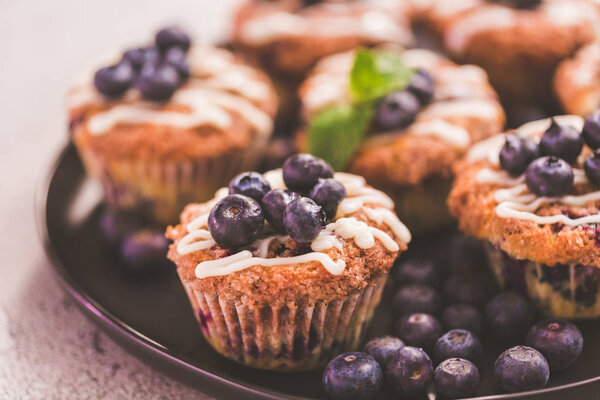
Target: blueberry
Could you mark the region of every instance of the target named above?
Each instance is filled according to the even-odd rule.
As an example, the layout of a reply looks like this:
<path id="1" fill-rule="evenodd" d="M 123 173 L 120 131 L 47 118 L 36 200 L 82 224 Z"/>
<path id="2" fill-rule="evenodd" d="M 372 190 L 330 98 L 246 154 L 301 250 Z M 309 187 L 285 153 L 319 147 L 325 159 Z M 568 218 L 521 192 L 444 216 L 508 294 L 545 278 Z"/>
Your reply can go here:
<path id="1" fill-rule="evenodd" d="M 562 197 L 569 193 L 573 186 L 574 182 L 574 174 L 570 165 L 565 161 L 559 158 L 552 156 L 540 158 L 531 163 L 526 171 L 526 184 L 530 191 L 538 196 L 549 197 Z"/>
<path id="2" fill-rule="evenodd" d="M 464 329 L 470 331 L 476 335 L 481 335 L 483 328 L 483 317 L 480 311 L 472 305 L 464 303 L 457 303 L 446 308 L 442 314 L 441 319 L 442 324 L 446 330 L 459 329 Z"/>
<path id="3" fill-rule="evenodd" d="M 468 275 L 457 273 L 451 275 L 444 283 L 443 292 L 447 298 L 455 302 L 466 303 L 478 306 L 486 303 L 495 293 L 497 289 L 494 280 L 486 272 L 480 271 L 471 271 Z"/>
<path id="4" fill-rule="evenodd" d="M 308 243 L 315 239 L 323 228 L 325 219 L 325 215 L 322 208 L 309 198 L 304 197 L 300 197 L 289 202 L 284 212 L 283 223 L 287 233 L 297 242 Z"/>
<path id="5" fill-rule="evenodd" d="M 391 336 L 382 336 L 370 340 L 364 345 L 363 351 L 375 358 L 378 363 L 384 368 L 395 352 L 405 346 L 401 339 Z"/>
<path id="6" fill-rule="evenodd" d="M 522 174 L 530 163 L 539 157 L 539 149 L 535 141 L 530 138 L 522 137 L 512 134 L 514 135 L 508 135 L 499 156 L 500 164 L 503 169 L 513 176 L 518 176 Z"/>
<path id="7" fill-rule="evenodd" d="M 241 194 L 252 198 L 259 202 L 260 202 L 264 195 L 271 190 L 270 185 L 263 175 L 257 172 L 245 172 L 238 175 L 231 180 L 229 186 L 229 194 Z"/>
<path id="8" fill-rule="evenodd" d="M 551 125 L 544 133 L 539 144 L 539 148 L 542 155 L 559 157 L 571 164 L 575 162 L 583 147 L 583 137 L 580 132 L 571 126 L 567 125 L 559 125 L 553 117 L 552 120 Z"/>
<path id="9" fill-rule="evenodd" d="M 209 215 L 208 226 L 213 239 L 222 247 L 227 248 L 235 248 L 245 246 L 255 241 L 259 236 L 263 228 L 264 222 L 264 218 L 262 210 L 259 203 L 255 200 L 246 196 L 235 194 L 227 196 L 222 199 L 214 206 Z"/>
<path id="10" fill-rule="evenodd" d="M 600 150 L 596 150 L 591 156 L 587 158 L 584 164 L 584 170 L 587 178 L 589 182 L 595 185 L 600 185 Z"/>
<path id="11" fill-rule="evenodd" d="M 111 246 L 116 246 L 120 244 L 126 236 L 133 232 L 141 227 L 141 221 L 130 212 L 119 210 L 106 209 L 102 214 L 100 218 L 100 229 L 107 243 Z"/>
<path id="12" fill-rule="evenodd" d="M 542 353 L 553 370 L 563 370 L 569 367 L 574 363 L 581 353 L 583 348 L 583 338 L 581 333 L 577 327 L 572 323 L 568 321 L 559 319 L 540 321 L 532 327 L 527 334 L 526 341 L 527 345 L 534 348 Z"/>
<path id="13" fill-rule="evenodd" d="M 405 344 L 412 346 L 420 347 L 426 350 L 431 350 L 439 337 L 442 335 L 442 327 L 438 320 L 432 315 L 424 313 L 413 313 L 415 314 L 407 315 L 399 319 L 394 327 L 394 334 L 400 338 Z"/>
<path id="14" fill-rule="evenodd" d="M 466 359 L 476 364 L 480 362 L 483 354 L 482 344 L 476 335 L 466 330 L 460 329 L 455 329 L 447 332 L 438 339 L 434 347 L 434 358 L 437 364 L 449 358 L 457 357 Z"/>
<path id="15" fill-rule="evenodd" d="M 413 74 L 412 79 L 407 89 L 410 92 L 417 97 L 422 105 L 426 105 L 432 100 L 434 92 L 434 82 L 433 78 L 429 72 L 423 69 L 419 69 Z"/>
<path id="16" fill-rule="evenodd" d="M 533 322 L 534 314 L 533 309 L 529 301 L 519 294 L 512 292 L 504 292 L 495 297 L 485 306 L 484 313 L 485 319 L 490 332 L 499 338 L 513 339 L 523 336 Z"/>
<path id="17" fill-rule="evenodd" d="M 266 193 L 262 198 L 261 205 L 266 219 L 274 230 L 278 233 L 283 234 L 287 233 L 283 222 L 284 212 L 287 206 L 291 201 L 299 198 L 300 197 L 297 193 L 282 189 L 275 189 Z"/>
<path id="18" fill-rule="evenodd" d="M 337 356 L 328 363 L 324 371 L 322 380 L 325 390 L 330 398 L 337 400 L 357 400 L 362 399 L 371 400 L 376 399 L 383 385 L 383 372 L 381 367 L 373 357 L 367 354 L 359 352 L 351 352 Z"/>
<path id="19" fill-rule="evenodd" d="M 403 262 L 394 270 L 394 277 L 397 283 L 401 285 L 413 284 L 414 283 L 436 286 L 439 282 L 438 272 L 433 262 L 423 259 L 414 258 Z"/>
<path id="20" fill-rule="evenodd" d="M 161 56 L 159 50 L 155 47 L 151 47 L 145 48 L 139 47 L 130 49 L 124 52 L 123 56 L 123 60 L 129 62 L 136 71 L 140 71 L 144 64 L 150 62 L 158 62 Z"/>
<path id="21" fill-rule="evenodd" d="M 169 27 L 159 30 L 155 37 L 155 41 L 157 46 L 161 51 L 166 52 L 169 48 L 174 47 L 178 47 L 185 51 L 187 51 L 190 47 L 191 41 L 189 36 L 186 32 L 181 29 L 177 27 Z"/>
<path id="22" fill-rule="evenodd" d="M 308 154 L 300 153 L 287 158 L 283 165 L 282 171 L 285 184 L 290 190 L 298 192 L 304 195 L 309 193 L 314 186 L 318 182 L 319 178 L 325 179 L 333 177 L 333 169 L 328 163 L 321 159 Z"/>
<path id="23" fill-rule="evenodd" d="M 600 148 L 600 110 L 594 113 L 586 118 L 584 126 L 582 131 L 582 135 L 585 142 L 590 148 L 595 149 Z"/>
<path id="24" fill-rule="evenodd" d="M 140 73 L 136 81 L 136 86 L 140 91 L 145 99 L 153 101 L 167 101 L 174 93 L 181 83 L 178 71 L 172 66 L 166 63 L 146 63 L 142 68 Z"/>
<path id="25" fill-rule="evenodd" d="M 479 383 L 480 377 L 479 370 L 471 361 L 460 358 L 450 358 L 439 364 L 434 373 L 434 381 L 436 393 L 451 398 L 461 398 L 468 397 L 475 393 Z"/>
<path id="26" fill-rule="evenodd" d="M 322 207 L 326 215 L 328 220 L 332 220 L 335 216 L 339 205 L 346 195 L 345 187 L 340 183 L 332 178 L 322 179 L 324 178 L 319 178 L 317 182 L 309 194 L 309 197 Z"/>
<path id="27" fill-rule="evenodd" d="M 103 68 L 97 71 L 94 77 L 94 83 L 97 90 L 102 94 L 108 97 L 118 97 L 122 95 L 132 86 L 135 76 L 133 67 L 128 62 L 121 62 L 119 64 Z"/>
<path id="28" fill-rule="evenodd" d="M 386 381 L 395 392 L 404 396 L 412 396 L 425 393 L 433 379 L 433 365 L 428 355 L 422 349 L 410 346 L 405 346 L 393 354 L 386 367 Z"/>
<path id="29" fill-rule="evenodd" d="M 394 313 L 399 316 L 420 312 L 436 315 L 440 312 L 442 304 L 442 300 L 438 292 L 432 287 L 421 284 L 412 284 L 403 287 L 398 290 L 394 296 L 393 305 Z"/>
<path id="30" fill-rule="evenodd" d="M 379 128 L 385 130 L 398 129 L 406 127 L 414 121 L 418 112 L 420 111 L 421 105 L 418 98 L 411 92 L 405 90 L 394 92 L 389 94 L 379 101 L 376 110 L 376 122 Z"/>
<path id="31" fill-rule="evenodd" d="M 146 229 L 142 229 L 129 234 L 124 237 L 120 248 L 122 259 L 126 262 L 128 270 L 138 273 L 143 272 L 152 272 L 166 269 L 168 262 L 166 257 L 169 243 L 162 230 Z"/>
<path id="32" fill-rule="evenodd" d="M 531 347 L 525 346 L 515 346 L 503 352 L 498 358 L 495 363 L 494 370 L 494 374 L 502 389 L 508 392 L 517 392 L 538 389 L 545 387 L 549 378 L 549 367 L 547 361 L 541 353 Z"/>
<path id="33" fill-rule="evenodd" d="M 175 68 L 179 73 L 181 80 L 184 81 L 188 79 L 190 75 L 190 68 L 187 60 L 185 51 L 179 47 L 172 47 L 166 51 L 164 58 L 165 62 L 169 64 Z"/>

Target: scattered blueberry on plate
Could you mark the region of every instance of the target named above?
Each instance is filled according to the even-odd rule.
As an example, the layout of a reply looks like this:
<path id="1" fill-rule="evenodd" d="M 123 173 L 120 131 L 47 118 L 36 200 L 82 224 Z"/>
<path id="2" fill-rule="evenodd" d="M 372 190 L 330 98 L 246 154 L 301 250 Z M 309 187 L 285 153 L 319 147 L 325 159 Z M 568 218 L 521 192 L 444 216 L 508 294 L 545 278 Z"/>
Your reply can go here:
<path id="1" fill-rule="evenodd" d="M 489 331 L 498 338 L 503 339 L 509 339 L 518 338 L 524 335 L 533 323 L 534 317 L 534 311 L 530 302 L 521 295 L 513 292 L 504 292 L 493 298 L 485 307 L 484 312 L 485 318 Z"/>
<path id="2" fill-rule="evenodd" d="M 405 346 L 393 354 L 386 367 L 385 377 L 387 383 L 394 392 L 402 396 L 412 396 L 425 393 L 433 379 L 433 366 L 430 358 L 424 350 L 420 348 L 409 346 Z"/>
<path id="3" fill-rule="evenodd" d="M 483 330 L 483 317 L 481 311 L 472 305 L 464 303 L 457 303 L 452 305 L 451 305 L 444 310 L 441 316 L 441 321 L 444 328 L 448 330 L 457 329 L 464 329 L 469 331 L 476 335 L 480 335 Z"/>
<path id="4" fill-rule="evenodd" d="M 552 370 L 563 370 L 569 368 L 577 360 L 583 349 L 583 338 L 579 329 L 572 323 L 568 321 L 560 319 L 551 319 L 538 322 L 529 331 L 526 337 L 526 344 L 534 348 L 543 354 Z"/>
<path id="5" fill-rule="evenodd" d="M 426 313 L 436 315 L 440 312 L 442 305 L 442 299 L 437 290 L 429 286 L 421 284 L 410 284 L 399 289 L 394 296 L 393 303 L 393 310 L 396 315 L 399 316 L 416 313 Z"/>
<path id="6" fill-rule="evenodd" d="M 477 389 L 480 378 L 479 370 L 471 361 L 460 358 L 451 358 L 445 360 L 438 365 L 434 372 L 434 381 L 436 393 L 438 393 L 449 398 L 461 398 L 473 395 Z"/>
<path id="7" fill-rule="evenodd" d="M 434 347 L 434 358 L 437 365 L 448 358 L 461 358 L 466 359 L 476 364 L 480 364 L 483 354 L 483 350 L 482 345 L 478 337 L 466 330 L 460 329 L 455 329 L 447 332 L 438 339 Z"/>
<path id="8" fill-rule="evenodd" d="M 363 349 L 364 352 L 374 357 L 381 366 L 386 366 L 392 355 L 400 349 L 405 346 L 401 339 L 391 336 L 381 336 L 370 340 L 366 343 Z"/>
<path id="9" fill-rule="evenodd" d="M 437 340 L 442 334 L 442 327 L 438 320 L 432 315 L 424 313 L 415 313 L 413 314 L 407 315 L 399 319 L 394 327 L 394 334 L 400 338 L 405 343 L 408 345 L 422 348 L 426 350 L 432 350 Z"/>
<path id="10" fill-rule="evenodd" d="M 502 353 L 495 362 L 494 370 L 494 374 L 501 388 L 509 393 L 538 389 L 545 387 L 548 381 L 550 372 L 548 363 L 542 354 L 538 351 L 530 347 L 520 345 L 511 348 Z"/>
<path id="11" fill-rule="evenodd" d="M 329 362 L 324 371 L 322 380 L 325 390 L 330 397 L 335 400 L 372 400 L 376 399 L 383 385 L 383 373 L 382 369 L 375 359 L 368 354 L 360 352 L 352 352 L 339 355 Z"/>

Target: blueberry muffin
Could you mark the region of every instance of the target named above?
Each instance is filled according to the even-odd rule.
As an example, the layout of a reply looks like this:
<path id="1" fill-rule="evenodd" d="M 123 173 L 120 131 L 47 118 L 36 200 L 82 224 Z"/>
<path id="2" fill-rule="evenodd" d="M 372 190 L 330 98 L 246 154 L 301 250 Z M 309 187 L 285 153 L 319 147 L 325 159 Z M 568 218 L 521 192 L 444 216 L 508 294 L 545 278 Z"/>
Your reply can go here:
<path id="1" fill-rule="evenodd" d="M 562 62 L 557 69 L 553 81 L 553 85 L 555 93 L 563 109 L 569 113 L 584 116 L 592 114 L 600 105 L 600 42 L 595 42 L 587 45 L 578 51 L 574 56 Z"/>
<path id="2" fill-rule="evenodd" d="M 398 214 L 415 234 L 439 228 L 450 221 L 445 202 L 452 178 L 452 164 L 460 158 L 473 143 L 500 132 L 505 122 L 504 113 L 484 71 L 478 67 L 470 65 L 460 66 L 428 50 L 416 49 L 403 51 L 397 48 L 387 46 L 370 50 L 362 49 L 331 56 L 320 61 L 300 88 L 304 125 L 297 137 L 297 146 L 333 163 L 336 167 L 365 177 L 370 184 L 384 191 L 394 199 Z"/>
<path id="3" fill-rule="evenodd" d="M 427 14 L 428 23 L 440 34 L 445 48 L 456 60 L 480 65 L 488 72 L 491 82 L 507 102 L 533 103 L 550 103 L 551 95 L 548 90 L 553 73 L 558 63 L 582 46 L 598 37 L 598 27 L 600 23 L 600 10 L 598 2 L 587 0 L 434 0 Z"/>
<path id="4" fill-rule="evenodd" d="M 90 176 L 101 182 L 104 188 L 106 201 L 111 207 L 139 212 L 162 224 L 175 222 L 185 203 L 208 200 L 217 188 L 242 171 L 254 168 L 264 152 L 272 127 L 278 101 L 270 81 L 263 73 L 244 64 L 228 51 L 210 46 L 193 46 L 188 36 L 177 28 L 167 28 L 157 33 L 155 43 L 147 47 L 133 48 L 113 59 L 114 64 L 97 70 L 72 87 L 67 96 L 68 117 L 71 137 Z"/>
<path id="5" fill-rule="evenodd" d="M 325 56 L 349 50 L 359 46 L 370 46 L 386 42 L 392 42 L 404 45 L 412 44 L 414 39 L 410 26 L 410 17 L 413 12 L 413 5 L 408 1 L 368 0 L 343 1 L 335 0 L 316 1 L 302 0 L 282 0 L 278 1 L 248 0 L 241 5 L 235 18 L 232 39 L 233 44 L 240 47 L 261 61 L 269 69 L 293 76 L 302 75 L 320 59 Z"/>
<path id="6" fill-rule="evenodd" d="M 222 355 L 243 364 L 257 368 L 277 370 L 309 370 L 323 365 L 334 355 L 356 348 L 380 300 L 389 269 L 400 252 L 404 251 L 411 238 L 410 233 L 393 212 L 393 202 L 385 194 L 368 186 L 360 176 L 335 172 L 325 161 L 306 154 L 299 154 L 287 159 L 282 169 L 272 170 L 263 175 L 255 172 L 242 173 L 231 181 L 229 187 L 220 189 L 212 200 L 205 203 L 188 205 L 181 215 L 181 224 L 167 229 L 166 236 L 173 241 L 168 256 L 176 265 L 179 276 L 186 290 L 205 339 Z"/>
<path id="7" fill-rule="evenodd" d="M 455 168 L 457 176 L 448 201 L 451 211 L 458 218 L 461 231 L 483 240 L 487 248 L 491 266 L 499 282 L 507 288 L 524 292 L 549 316 L 571 318 L 593 318 L 600 317 L 600 194 L 600 151 L 594 149 L 600 148 L 600 114 L 596 113 L 585 121 L 580 116 L 567 115 L 527 123 L 519 128 L 478 143 Z"/>

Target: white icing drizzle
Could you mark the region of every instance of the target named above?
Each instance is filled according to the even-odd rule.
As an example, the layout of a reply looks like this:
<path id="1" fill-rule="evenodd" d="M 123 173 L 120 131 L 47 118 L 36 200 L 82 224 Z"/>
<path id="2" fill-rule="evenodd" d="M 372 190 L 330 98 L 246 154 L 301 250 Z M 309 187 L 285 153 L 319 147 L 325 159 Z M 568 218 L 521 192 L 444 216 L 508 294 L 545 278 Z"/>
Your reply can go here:
<path id="1" fill-rule="evenodd" d="M 545 204 L 554 203 L 559 203 L 567 206 L 582 207 L 588 203 L 600 201 L 600 190 L 581 195 L 569 195 L 557 198 L 539 197 L 529 191 L 526 184 L 524 175 L 514 178 L 509 175 L 504 171 L 483 168 L 477 172 L 476 181 L 484 184 L 491 183 L 504 187 L 495 191 L 493 195 L 497 205 L 495 211 L 498 217 L 528 220 L 540 225 L 560 223 L 571 226 L 600 223 L 600 214 L 590 215 L 574 219 L 562 214 L 547 216 L 536 215 L 536 211 Z M 467 157 L 471 161 L 482 159 L 487 160 L 494 165 L 498 165 L 498 155 L 507 135 L 501 134 L 480 143 L 478 149 L 476 144 Z M 550 119 L 546 119 L 528 123 L 517 129 L 514 133 L 523 136 L 531 137 L 538 140 L 550 123 Z M 583 118 L 576 116 L 567 115 L 555 117 L 559 124 L 569 124 L 580 130 L 583 125 Z M 573 168 L 574 184 L 584 184 L 588 182 L 585 173 L 581 168 Z"/>
<path id="2" fill-rule="evenodd" d="M 338 208 L 336 220 L 325 227 L 311 245 L 313 252 L 298 257 L 285 257 L 267 258 L 269 248 L 274 239 L 283 244 L 290 237 L 273 235 L 258 240 L 248 247 L 253 251 L 245 250 L 225 258 L 203 262 L 196 267 L 196 276 L 200 278 L 225 275 L 256 265 L 266 266 L 287 265 L 316 261 L 334 275 L 342 273 L 346 265 L 343 260 L 333 261 L 330 256 L 322 252 L 336 247 L 342 253 L 343 245 L 339 238 L 353 240 L 359 248 L 368 249 L 374 245 L 377 238 L 388 251 L 394 252 L 400 250 L 397 242 L 385 232 L 353 217 L 345 216 L 362 209 L 369 220 L 388 227 L 396 238 L 405 243 L 411 242 L 410 232 L 391 210 L 394 206 L 393 201 L 385 194 L 367 186 L 364 178 L 346 173 L 336 173 L 333 177 L 345 186 L 347 195 Z M 204 212 L 186 225 L 187 234 L 180 240 L 177 246 L 178 253 L 183 255 L 207 249 L 216 245 L 207 227 L 209 212 Z M 285 188 L 280 168 L 263 174 L 273 188 Z M 202 206 L 204 210 L 209 210 L 229 192 L 226 187 L 217 192 L 214 199 Z"/>
<path id="3" fill-rule="evenodd" d="M 418 122 L 410 127 L 410 133 L 417 135 L 428 136 L 433 136 L 445 141 L 457 148 L 462 150 L 467 149 L 471 142 L 470 134 L 462 127 L 448 123 L 442 119 L 433 119 L 428 121 Z"/>
<path id="4" fill-rule="evenodd" d="M 242 26 L 241 40 L 250 44 L 266 44 L 282 36 L 300 36 L 304 35 L 330 37 L 356 36 L 370 40 L 410 44 L 413 40 L 413 36 L 407 28 L 407 22 L 397 10 L 395 3 L 379 4 L 383 2 L 365 0 L 348 3 L 324 4 L 320 6 L 319 13 L 313 8 L 310 13 L 295 13 L 284 11 L 272 12 L 250 20 Z"/>
<path id="5" fill-rule="evenodd" d="M 585 1 L 567 0 L 569 1 L 549 1 L 543 2 L 536 10 L 517 10 L 502 6 L 490 5 L 475 7 L 469 6 L 465 7 L 474 9 L 468 12 L 452 21 L 444 36 L 444 41 L 448 49 L 455 54 L 460 54 L 464 52 L 466 47 L 473 37 L 483 32 L 488 31 L 510 28 L 520 25 L 532 24 L 532 18 L 544 18 L 548 23 L 561 27 L 568 27 L 589 24 L 591 28 L 597 31 L 597 19 L 599 14 L 597 8 Z M 453 3 L 456 1 L 443 1 L 442 3 Z"/>
<path id="6" fill-rule="evenodd" d="M 184 128 L 208 125 L 223 129 L 228 128 L 232 122 L 230 111 L 237 112 L 261 135 L 269 135 L 272 130 L 273 118 L 255 104 L 268 100 L 271 95 L 271 89 L 266 83 L 257 78 L 257 73 L 250 67 L 237 63 L 233 55 L 224 50 L 206 46 L 191 48 L 188 58 L 191 67 L 192 75 L 186 85 L 176 91 L 170 101 L 172 105 L 184 106 L 184 111 L 165 110 L 161 106 L 142 100 L 138 91 L 134 88 L 130 89 L 123 98 L 123 102 L 91 117 L 87 124 L 89 132 L 94 135 L 105 133 L 118 124 L 147 123 Z M 88 83 L 72 90 L 67 99 L 68 107 L 72 109 L 87 104 L 98 104 L 106 100 L 95 91 L 94 86 Z"/>

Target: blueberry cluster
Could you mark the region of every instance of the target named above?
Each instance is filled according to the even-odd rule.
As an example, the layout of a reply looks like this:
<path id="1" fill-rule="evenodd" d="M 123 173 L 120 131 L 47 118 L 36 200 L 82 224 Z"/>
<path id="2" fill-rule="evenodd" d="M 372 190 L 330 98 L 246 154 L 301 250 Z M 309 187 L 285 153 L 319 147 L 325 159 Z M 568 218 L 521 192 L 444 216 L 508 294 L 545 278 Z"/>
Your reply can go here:
<path id="1" fill-rule="evenodd" d="M 600 132 L 600 111 L 587 118 L 582 133 L 570 126 L 557 124 L 556 120 L 552 119 L 551 125 L 543 134 L 538 145 L 530 138 L 513 135 L 508 136 L 503 147 L 500 152 L 499 158 L 501 167 L 512 176 L 518 176 L 525 173 L 526 183 L 530 191 L 538 196 L 551 197 L 562 197 L 570 192 L 574 184 L 574 173 L 571 165 L 575 164 L 582 150 L 584 143 L 596 151 L 584 162 L 584 169 L 589 182 L 595 185 L 600 185 Z"/>
<path id="2" fill-rule="evenodd" d="M 187 33 L 178 28 L 172 27 L 160 30 L 155 37 L 155 45 L 148 47 L 142 47 L 130 49 L 124 52 L 121 61 L 117 64 L 99 69 L 94 76 L 94 84 L 99 93 L 111 98 L 121 97 L 130 87 L 134 86 L 140 91 L 144 99 L 152 101 L 167 101 L 173 94 L 190 76 L 190 68 L 187 61 L 186 54 L 189 49 L 191 41 Z"/>
<path id="3" fill-rule="evenodd" d="M 316 238 L 327 222 L 335 217 L 338 206 L 346 194 L 344 186 L 333 178 L 333 168 L 323 160 L 308 154 L 297 154 L 288 158 L 283 165 L 283 179 L 288 189 L 273 189 L 261 173 L 253 172 L 245 172 L 235 177 L 229 184 L 229 195 L 218 202 L 209 214 L 208 226 L 214 240 L 221 246 L 227 248 L 237 248 L 249 245 L 260 237 L 266 219 L 273 231 L 279 234 L 287 234 L 296 241 L 302 243 L 309 243 Z"/>
<path id="4" fill-rule="evenodd" d="M 388 94 L 379 101 L 376 108 L 376 123 L 379 128 L 385 130 L 399 129 L 410 125 L 415 119 L 419 111 L 433 99 L 434 83 L 432 76 L 426 71 L 421 69 L 415 72 L 409 85 L 406 89 Z"/>
<path id="5" fill-rule="evenodd" d="M 483 333 L 511 346 L 498 357 L 494 366 L 494 376 L 499 386 L 506 392 L 515 392 L 542 388 L 547 384 L 550 372 L 563 370 L 571 366 L 582 352 L 583 338 L 577 327 L 569 321 L 557 319 L 541 321 L 534 325 L 534 310 L 529 301 L 518 293 L 506 292 L 495 295 L 486 278 L 480 275 L 475 282 L 470 282 L 464 269 L 451 271 L 449 275 L 433 263 L 420 259 L 411 259 L 397 266 L 393 274 L 395 282 L 400 285 L 394 298 L 393 310 L 398 319 L 393 329 L 393 335 L 377 337 L 368 341 L 361 352 L 343 354 L 333 359 L 326 367 L 323 376 L 324 389 L 332 399 L 376 399 L 384 386 L 402 398 L 423 395 L 433 383 L 436 393 L 444 398 L 460 398 L 472 396 L 477 390 L 480 380 L 480 368 L 483 362 L 483 346 L 479 338 Z M 459 274 L 468 283 L 460 287 L 447 283 Z M 472 289 L 469 285 L 481 287 L 487 296 Z M 467 295 L 453 294 L 453 290 L 466 291 Z M 443 309 L 444 301 L 451 304 Z"/>

